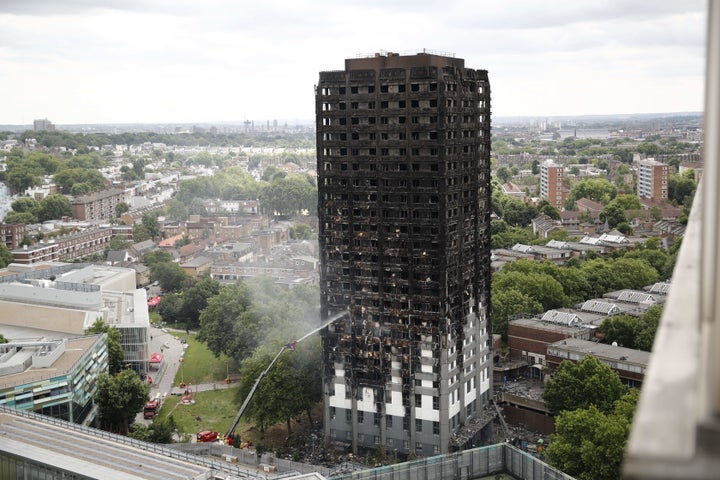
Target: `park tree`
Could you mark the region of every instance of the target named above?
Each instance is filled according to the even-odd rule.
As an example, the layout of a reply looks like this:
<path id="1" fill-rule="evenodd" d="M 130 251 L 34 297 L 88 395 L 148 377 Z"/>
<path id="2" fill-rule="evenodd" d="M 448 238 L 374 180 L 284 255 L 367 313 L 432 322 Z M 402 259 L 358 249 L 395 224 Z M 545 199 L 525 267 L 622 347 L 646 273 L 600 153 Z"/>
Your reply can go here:
<path id="1" fill-rule="evenodd" d="M 522 293 L 542 305 L 543 309 L 547 310 L 567 306 L 571 303 L 569 299 L 565 294 L 562 285 L 551 276 L 545 273 L 524 273 L 517 271 L 510 271 L 506 272 L 502 270 L 494 275 L 491 285 L 493 294 L 506 290 L 515 290 Z"/>
<path id="2" fill-rule="evenodd" d="M 92 192 L 101 190 L 105 188 L 105 180 L 101 173 L 96 169 L 78 168 L 67 168 L 59 170 L 53 177 L 53 181 L 60 187 L 62 194 L 71 194 L 72 188 L 75 184 L 86 183 Z"/>
<path id="3" fill-rule="evenodd" d="M 86 335 L 103 333 L 107 334 L 108 352 L 108 360 L 109 372 L 114 375 L 122 369 L 124 358 L 124 353 L 121 342 L 121 333 L 116 327 L 108 325 L 99 317 L 91 326 L 90 328 L 86 330 Z"/>
<path id="4" fill-rule="evenodd" d="M 201 198 L 197 197 L 193 198 L 189 205 L 188 212 L 189 215 L 193 215 L 208 216 L 207 208 L 205 206 L 205 201 Z"/>
<path id="5" fill-rule="evenodd" d="M 616 341 L 618 345 L 629 348 L 636 348 L 635 343 L 635 335 L 637 318 L 629 315 L 613 315 L 615 316 L 606 317 L 599 328 L 599 330 L 604 336 L 604 342 L 610 344 Z"/>
<path id="6" fill-rule="evenodd" d="M 570 299 L 568 303 L 578 303 L 583 301 L 591 296 L 592 289 L 587 280 L 582 272 L 576 269 L 560 267 L 551 262 L 539 262 L 534 260 L 524 259 L 520 259 L 505 266 L 499 276 L 512 272 L 519 272 L 524 274 L 528 274 L 532 273 L 549 275 L 559 282 L 565 295 Z"/>
<path id="7" fill-rule="evenodd" d="M 183 304 L 182 296 L 176 293 L 170 293 L 163 296 L 155 311 L 161 316 L 163 321 L 167 323 L 171 322 L 176 325 L 180 318 L 180 314 Z"/>
<path id="8" fill-rule="evenodd" d="M 668 199 L 679 205 L 687 205 L 689 199 L 693 198 L 693 195 L 697 187 L 696 181 L 678 174 L 671 174 L 668 178 Z"/>
<path id="9" fill-rule="evenodd" d="M 621 194 L 623 195 L 618 195 L 608 204 L 616 204 L 620 206 L 623 210 L 642 210 L 642 205 L 638 196 L 631 194 Z"/>
<path id="10" fill-rule="evenodd" d="M 504 220 L 494 220 L 491 225 L 496 225 L 498 231 L 491 234 L 491 247 L 494 249 L 505 248 L 509 248 L 518 243 L 525 244 L 531 244 L 536 238 L 530 227 L 510 227 Z"/>
<path id="11" fill-rule="evenodd" d="M 12 253 L 4 243 L 0 243 L 0 268 L 4 268 L 14 261 Z"/>
<path id="12" fill-rule="evenodd" d="M 612 183 L 605 179 L 599 178 L 588 178 L 577 183 L 570 189 L 569 200 L 574 202 L 582 198 L 587 198 L 605 204 L 609 203 L 617 194 L 617 188 Z"/>
<path id="13" fill-rule="evenodd" d="M 560 215 L 559 210 L 544 199 L 538 204 L 538 212 L 542 214 L 546 215 L 555 220 L 560 220 Z"/>
<path id="14" fill-rule="evenodd" d="M 188 209 L 182 201 L 181 203 L 178 199 L 173 199 L 167 204 L 166 208 L 167 216 L 171 219 L 175 221 L 183 221 L 187 220 L 189 214 Z"/>
<path id="15" fill-rule="evenodd" d="M 128 204 L 124 202 L 119 202 L 115 207 L 115 213 L 116 217 L 119 217 L 124 213 L 128 212 L 130 208 Z"/>
<path id="16" fill-rule="evenodd" d="M 496 172 L 496 176 L 504 183 L 509 181 L 510 177 L 510 173 L 506 167 L 499 167 Z"/>
<path id="17" fill-rule="evenodd" d="M 94 397 L 98 409 L 101 428 L 105 430 L 126 435 L 137 414 L 142 411 L 144 406 L 148 399 L 150 385 L 142 381 L 132 369 L 125 369 L 113 376 L 108 374 L 99 374 L 97 381 L 97 391 Z"/>
<path id="18" fill-rule="evenodd" d="M 65 216 L 72 217 L 72 208 L 69 200 L 64 195 L 58 194 L 52 194 L 41 200 L 38 207 L 37 214 L 39 222 L 56 219 L 60 219 Z"/>
<path id="19" fill-rule="evenodd" d="M 107 161 L 97 152 L 89 152 L 76 155 L 67 160 L 64 166 L 72 169 L 76 168 L 97 170 L 106 166 L 107 166 Z"/>
<path id="20" fill-rule="evenodd" d="M 549 463 L 569 475 L 580 480 L 615 480 L 621 477 L 621 466 L 624 450 L 629 434 L 639 395 L 637 389 L 633 389 L 615 402 L 613 410 L 606 414 L 593 405 L 586 408 L 563 412 L 556 417 L 556 433 L 551 436 L 551 442 L 546 451 Z"/>
<path id="21" fill-rule="evenodd" d="M 663 309 L 663 305 L 654 305 L 647 310 L 640 318 L 636 324 L 635 339 L 636 348 L 645 351 L 651 351 L 656 333 L 662 316 Z"/>
<path id="22" fill-rule="evenodd" d="M 139 424 L 133 424 L 130 429 L 128 436 L 135 439 L 151 443 L 168 444 L 173 442 L 173 435 L 177 428 L 174 417 L 171 414 L 167 419 L 156 418 L 149 425 Z"/>
<path id="23" fill-rule="evenodd" d="M 125 238 L 120 236 L 114 236 L 108 244 L 108 250 L 114 250 L 112 251 L 120 250 L 124 250 L 130 247 L 131 242 Z"/>
<path id="24" fill-rule="evenodd" d="M 14 194 L 20 194 L 30 187 L 42 184 L 42 177 L 35 171 L 26 167 L 16 167 L 7 173 L 7 182 Z"/>
<path id="25" fill-rule="evenodd" d="M 207 276 L 200 279 L 190 288 L 184 291 L 182 306 L 179 313 L 180 319 L 186 327 L 194 329 L 200 326 L 200 312 L 206 308 L 209 299 L 217 295 L 220 290 L 220 283 L 216 280 Z"/>
<path id="26" fill-rule="evenodd" d="M 265 186 L 260 192 L 259 197 L 260 202 L 264 210 L 273 215 L 284 216 L 288 216 L 299 213 L 304 210 L 312 211 L 317 205 L 317 188 L 308 177 L 296 174 L 292 174 L 279 179 L 274 179 L 270 184 Z"/>
<path id="27" fill-rule="evenodd" d="M 619 258 L 617 259 L 594 259 L 585 261 L 580 268 L 592 290 L 592 296 L 601 296 L 609 291 L 624 289 L 641 289 L 645 286 L 655 283 L 659 280 L 659 274 L 655 269 L 643 260 L 634 258 Z"/>
<path id="28" fill-rule="evenodd" d="M 552 374 L 552 378 L 546 383 L 543 398 L 551 411 L 557 413 L 595 406 L 600 412 L 607 413 L 611 411 L 615 402 L 625 393 L 626 388 L 622 384 L 618 375 L 608 366 L 592 355 L 588 355 L 576 363 L 565 359 Z"/>
<path id="29" fill-rule="evenodd" d="M 501 335 L 504 341 L 507 341 L 508 327 L 510 317 L 514 315 L 529 314 L 535 314 L 543 312 L 543 308 L 540 303 L 528 295 L 517 290 L 511 289 L 493 291 L 491 296 L 493 333 Z"/>
<path id="30" fill-rule="evenodd" d="M 647 248 L 636 248 L 636 249 L 626 252 L 623 258 L 630 259 L 636 259 L 641 260 L 655 269 L 658 274 L 660 279 L 667 279 L 665 267 L 669 257 L 668 253 L 663 250 Z"/>
<path id="31" fill-rule="evenodd" d="M 261 317 L 250 310 L 252 303 L 252 291 L 246 282 L 240 282 L 236 284 L 222 286 L 218 294 L 208 299 L 206 308 L 200 313 L 200 330 L 197 338 L 208 346 L 209 350 L 217 357 L 224 354 L 237 359 L 242 359 L 250 356 L 260 342 L 261 324 Z"/>
<path id="32" fill-rule="evenodd" d="M 78 183 L 74 184 L 71 188 L 70 194 L 74 197 L 78 197 L 86 195 L 92 192 L 92 188 L 90 184 L 86 182 L 81 182 L 83 183 Z"/>
<path id="33" fill-rule="evenodd" d="M 149 252 L 144 256 L 143 261 L 147 267 L 151 268 L 155 265 L 161 263 L 169 262 L 173 262 L 173 256 L 168 252 L 161 250 L 154 250 Z"/>
<path id="34" fill-rule="evenodd" d="M 178 264 L 171 262 L 161 262 L 150 267 L 150 277 L 152 281 L 158 281 L 162 288 L 168 291 L 180 291 L 187 285 L 189 278 L 185 272 Z"/>
<path id="35" fill-rule="evenodd" d="M 45 175 L 52 175 L 63 165 L 58 158 L 51 154 L 42 152 L 31 152 L 27 154 L 26 161 L 26 165 Z"/>
<path id="36" fill-rule="evenodd" d="M 36 213 L 36 212 L 39 207 L 38 201 L 31 197 L 22 197 L 12 202 L 11 206 L 12 210 L 19 213 L 26 212 Z"/>
<path id="37" fill-rule="evenodd" d="M 141 224 L 145 229 L 150 238 L 155 238 L 160 237 L 161 232 L 160 231 L 159 224 L 156 214 L 146 213 L 142 217 Z"/>
<path id="38" fill-rule="evenodd" d="M 610 228 L 616 228 L 619 224 L 623 223 L 627 223 L 627 218 L 624 210 L 619 204 L 611 202 L 600 212 L 599 217 L 602 221 L 606 222 Z"/>
<path id="39" fill-rule="evenodd" d="M 12 224 L 16 223 L 19 224 L 31 224 L 38 223 L 38 218 L 34 213 L 30 212 L 19 212 L 11 211 L 6 214 L 4 221 L 5 223 Z"/>
<path id="40" fill-rule="evenodd" d="M 493 207 L 497 215 L 510 225 L 522 227 L 530 225 L 532 219 L 536 217 L 538 212 L 535 206 L 526 203 L 519 199 L 508 195 L 498 194 L 493 193 Z"/>
<path id="41" fill-rule="evenodd" d="M 321 374 L 321 350 L 318 338 L 312 337 L 297 345 L 296 349 L 283 352 L 273 367 L 258 386 L 246 412 L 247 416 L 253 418 L 259 425 L 262 432 L 266 427 L 281 421 L 286 423 L 289 436 L 291 432 L 291 419 L 305 413 L 312 425 L 311 407 L 322 399 Z M 253 356 L 243 361 L 240 370 L 241 382 L 237 398 L 239 403 L 246 398 L 261 372 L 266 370 L 279 348 L 263 345 L 258 348 Z"/>

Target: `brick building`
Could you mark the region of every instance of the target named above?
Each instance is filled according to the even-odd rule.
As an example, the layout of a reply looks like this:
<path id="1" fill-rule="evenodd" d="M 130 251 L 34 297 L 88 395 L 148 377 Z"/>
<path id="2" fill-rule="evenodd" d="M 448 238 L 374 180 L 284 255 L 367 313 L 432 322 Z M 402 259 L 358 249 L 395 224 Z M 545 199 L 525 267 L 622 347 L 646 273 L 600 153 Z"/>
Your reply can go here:
<path id="1" fill-rule="evenodd" d="M 588 355 L 594 356 L 607 365 L 617 373 L 623 383 L 631 387 L 639 388 L 643 381 L 646 369 L 650 359 L 651 353 L 649 352 L 574 338 L 568 338 L 546 346 L 546 359 L 548 367 L 555 368 L 563 361 L 567 360 L 578 362 Z"/>
<path id="2" fill-rule="evenodd" d="M 12 224 L 0 223 L 0 243 L 4 243 L 8 249 L 12 250 L 18 247 L 24 236 L 26 228 L 25 224 Z"/>
<path id="3" fill-rule="evenodd" d="M 641 198 L 647 198 L 657 201 L 664 201 L 668 199 L 668 182 L 669 166 L 654 159 L 650 158 L 646 159 L 638 160 L 638 178 L 637 195 Z"/>
<path id="4" fill-rule="evenodd" d="M 563 210 L 567 194 L 567 190 L 563 184 L 564 174 L 564 166 L 555 163 L 550 158 L 540 165 L 540 197 L 547 200 L 553 206 L 559 210 Z"/>
<path id="5" fill-rule="evenodd" d="M 126 200 L 125 190 L 112 188 L 76 198 L 71 202 L 72 211 L 75 218 L 82 221 L 91 220 L 106 220 L 117 217 L 115 207 Z"/>

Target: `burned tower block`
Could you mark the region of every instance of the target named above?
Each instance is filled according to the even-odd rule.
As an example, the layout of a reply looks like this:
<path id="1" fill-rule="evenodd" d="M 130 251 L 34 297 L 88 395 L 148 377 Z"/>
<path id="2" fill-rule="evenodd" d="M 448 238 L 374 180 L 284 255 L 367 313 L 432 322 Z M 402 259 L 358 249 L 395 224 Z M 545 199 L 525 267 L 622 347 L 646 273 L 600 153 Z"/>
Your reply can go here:
<path id="1" fill-rule="evenodd" d="M 325 320 L 343 311 L 348 313 L 328 327 L 323 336 L 324 433 L 327 441 L 339 448 L 356 452 L 380 448 L 389 454 L 433 455 L 453 450 L 455 434 L 488 405 L 491 388 L 490 328 L 488 314 L 490 287 L 490 90 L 487 71 L 465 68 L 464 59 L 422 52 L 415 55 L 384 54 L 345 60 L 345 70 L 320 72 L 316 93 L 319 240 L 321 261 L 321 314 Z"/>

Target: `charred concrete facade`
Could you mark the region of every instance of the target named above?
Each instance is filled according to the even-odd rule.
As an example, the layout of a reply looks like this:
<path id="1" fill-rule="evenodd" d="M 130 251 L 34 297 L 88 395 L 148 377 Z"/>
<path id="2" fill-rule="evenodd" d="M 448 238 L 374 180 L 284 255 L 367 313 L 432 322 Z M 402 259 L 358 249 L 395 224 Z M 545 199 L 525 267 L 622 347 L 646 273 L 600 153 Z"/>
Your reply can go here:
<path id="1" fill-rule="evenodd" d="M 488 316 L 490 273 L 490 90 L 487 71 L 465 68 L 463 59 L 424 53 L 406 56 L 390 53 L 345 61 L 345 70 L 321 72 L 316 90 L 319 239 L 321 263 L 321 311 L 324 319 L 342 315 L 323 333 L 325 438 L 337 447 L 357 451 L 380 448 L 390 454 L 432 455 L 453 449 L 453 433 L 478 414 L 489 401 L 491 382 L 490 328 Z"/>

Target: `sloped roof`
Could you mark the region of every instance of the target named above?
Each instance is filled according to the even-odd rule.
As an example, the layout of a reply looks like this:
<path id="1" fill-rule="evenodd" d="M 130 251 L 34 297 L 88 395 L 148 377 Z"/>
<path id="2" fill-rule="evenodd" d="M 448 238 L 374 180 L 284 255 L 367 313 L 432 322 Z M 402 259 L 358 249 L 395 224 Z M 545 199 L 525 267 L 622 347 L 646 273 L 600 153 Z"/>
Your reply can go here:
<path id="1" fill-rule="evenodd" d="M 656 299 L 653 295 L 643 292 L 632 290 L 623 290 L 618 297 L 618 301 L 638 304 L 643 303 L 657 303 Z"/>
<path id="2" fill-rule="evenodd" d="M 524 253 L 533 253 L 537 251 L 532 247 L 534 246 L 517 243 L 512 247 L 512 251 L 516 251 Z"/>
<path id="3" fill-rule="evenodd" d="M 648 290 L 652 293 L 658 293 L 667 295 L 669 292 L 671 283 L 667 282 L 656 282 L 658 283 L 653 284 L 651 288 Z"/>
<path id="4" fill-rule="evenodd" d="M 620 313 L 620 309 L 617 305 L 613 303 L 605 302 L 598 300 L 588 300 L 582 305 L 581 310 L 610 315 L 613 314 Z"/>
<path id="5" fill-rule="evenodd" d="M 570 243 L 563 241 L 552 239 L 545 245 L 550 248 L 561 249 L 570 249 L 571 247 Z"/>
<path id="6" fill-rule="evenodd" d="M 568 312 L 564 312 L 556 310 L 549 310 L 541 317 L 542 321 L 569 326 L 582 323 L 582 322 L 579 316 L 573 313 Z"/>

